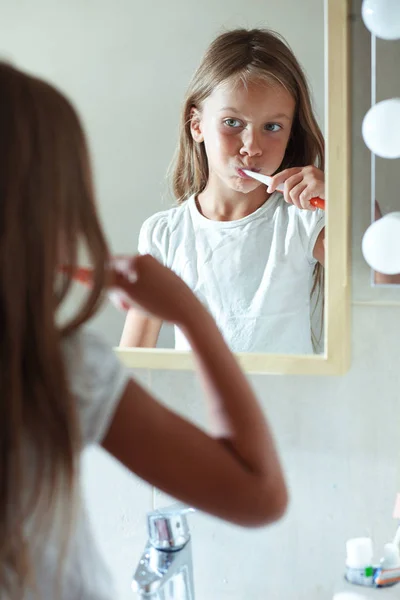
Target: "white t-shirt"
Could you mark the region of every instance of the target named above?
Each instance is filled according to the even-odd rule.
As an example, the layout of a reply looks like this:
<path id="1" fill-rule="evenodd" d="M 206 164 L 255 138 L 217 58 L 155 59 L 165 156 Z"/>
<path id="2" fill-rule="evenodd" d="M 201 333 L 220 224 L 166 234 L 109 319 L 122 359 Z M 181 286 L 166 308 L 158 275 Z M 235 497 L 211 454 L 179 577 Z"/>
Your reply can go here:
<path id="1" fill-rule="evenodd" d="M 300 210 L 285 202 L 281 193 L 275 192 L 257 211 L 241 219 L 232 221 L 215 221 L 206 218 L 198 211 L 194 195 L 180 206 L 153 215 L 144 222 L 140 231 L 138 251 L 142 254 L 151 254 L 183 279 L 210 311 L 232 352 L 313 353 L 310 320 L 310 297 L 313 271 L 316 261 L 313 256 L 315 242 L 325 223 L 323 211 Z M 187 341 L 179 329 L 175 327 L 175 349 L 180 350 L 190 349 Z"/>
<path id="2" fill-rule="evenodd" d="M 100 340 L 96 335 L 86 330 L 81 330 L 64 341 L 63 346 L 70 386 L 77 405 L 83 440 L 83 450 L 87 445 L 101 443 L 108 429 L 114 412 L 122 395 L 130 375 L 124 368 L 111 348 Z M 61 592 L 60 600 L 116 600 L 116 593 L 111 576 L 96 546 L 83 498 L 83 493 L 79 493 L 79 504 L 75 526 L 71 537 L 65 562 L 63 566 Z M 57 535 L 57 527 L 55 527 L 50 537 L 38 542 L 39 550 L 34 553 L 35 561 L 36 579 L 39 587 L 38 596 L 41 600 L 54 600 L 54 581 L 57 575 L 60 541 Z M 58 513 L 62 515 L 63 497 L 57 502 Z M 29 592 L 23 599 L 34 600 Z"/>

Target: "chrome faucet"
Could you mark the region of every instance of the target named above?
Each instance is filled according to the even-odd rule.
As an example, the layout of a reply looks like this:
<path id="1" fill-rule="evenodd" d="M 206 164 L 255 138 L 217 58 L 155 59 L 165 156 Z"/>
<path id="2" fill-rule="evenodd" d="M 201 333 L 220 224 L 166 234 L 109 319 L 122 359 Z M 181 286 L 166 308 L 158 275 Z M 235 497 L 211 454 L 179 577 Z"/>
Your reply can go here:
<path id="1" fill-rule="evenodd" d="M 138 594 L 139 598 L 146 598 L 150 600 L 195 600 L 191 543 L 190 534 L 186 514 L 195 510 L 176 503 L 176 505 L 151 512 L 147 515 L 147 522 L 149 538 L 141 557 L 132 581 L 132 589 Z"/>

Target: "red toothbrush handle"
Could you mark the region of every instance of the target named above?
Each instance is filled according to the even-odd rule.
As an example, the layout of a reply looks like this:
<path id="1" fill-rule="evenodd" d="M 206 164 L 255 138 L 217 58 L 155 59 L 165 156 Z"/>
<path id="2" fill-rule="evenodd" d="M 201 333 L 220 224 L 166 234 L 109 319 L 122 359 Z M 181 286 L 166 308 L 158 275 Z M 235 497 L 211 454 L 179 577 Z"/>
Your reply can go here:
<path id="1" fill-rule="evenodd" d="M 89 285 L 92 283 L 93 275 L 93 270 L 89 268 L 77 267 L 74 271 L 71 267 L 65 266 L 61 266 L 60 271 L 69 274 L 72 278 L 81 283 Z"/>
<path id="2" fill-rule="evenodd" d="M 325 200 L 319 197 L 315 197 L 310 200 L 310 204 L 313 206 L 322 210 L 325 210 Z"/>
<path id="3" fill-rule="evenodd" d="M 118 275 L 113 274 L 111 282 L 108 285 L 108 294 L 109 298 L 116 307 L 125 311 L 128 311 L 133 305 L 131 299 L 118 280 Z M 60 271 L 69 274 L 71 278 L 91 288 L 93 281 L 93 269 L 84 267 L 77 267 L 74 269 L 65 265 L 60 268 Z"/>

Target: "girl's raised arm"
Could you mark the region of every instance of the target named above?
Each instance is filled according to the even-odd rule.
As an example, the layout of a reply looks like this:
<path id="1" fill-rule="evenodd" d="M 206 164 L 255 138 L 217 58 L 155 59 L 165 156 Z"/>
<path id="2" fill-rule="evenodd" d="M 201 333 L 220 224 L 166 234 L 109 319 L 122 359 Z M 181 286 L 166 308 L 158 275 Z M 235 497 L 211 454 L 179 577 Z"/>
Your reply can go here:
<path id="1" fill-rule="evenodd" d="M 104 447 L 127 467 L 145 480 L 182 501 L 222 518 L 246 526 L 257 526 L 276 520 L 284 513 L 287 503 L 287 490 L 270 429 L 250 385 L 224 341 L 212 318 L 187 286 L 176 275 L 149 256 L 140 256 L 133 259 L 132 266 L 138 276 L 134 284 L 126 280 L 120 284 L 136 304 L 161 321 L 166 320 L 177 324 L 183 331 L 191 346 L 206 389 L 212 431 L 209 435 L 165 407 L 133 380 L 129 382 L 116 410 L 113 420 L 103 442 Z"/>

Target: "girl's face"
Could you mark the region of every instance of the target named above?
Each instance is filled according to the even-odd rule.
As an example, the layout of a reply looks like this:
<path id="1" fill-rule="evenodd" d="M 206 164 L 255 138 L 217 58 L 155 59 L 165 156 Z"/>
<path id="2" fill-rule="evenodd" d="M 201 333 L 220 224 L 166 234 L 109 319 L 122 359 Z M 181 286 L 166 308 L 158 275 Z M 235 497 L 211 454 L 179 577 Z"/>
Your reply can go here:
<path id="1" fill-rule="evenodd" d="M 204 142 L 209 168 L 209 180 L 208 185 L 216 183 L 219 188 L 229 189 L 246 194 L 263 185 L 244 174 L 241 169 L 251 169 L 271 176 L 281 164 L 290 135 L 295 109 L 295 101 L 288 91 L 278 84 L 272 85 L 264 81 L 258 81 L 245 86 L 241 82 L 235 85 L 229 82 L 219 85 L 204 102 L 201 111 L 192 108 L 191 132 L 195 142 Z"/>

